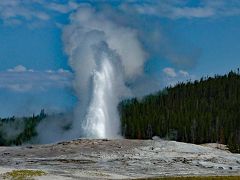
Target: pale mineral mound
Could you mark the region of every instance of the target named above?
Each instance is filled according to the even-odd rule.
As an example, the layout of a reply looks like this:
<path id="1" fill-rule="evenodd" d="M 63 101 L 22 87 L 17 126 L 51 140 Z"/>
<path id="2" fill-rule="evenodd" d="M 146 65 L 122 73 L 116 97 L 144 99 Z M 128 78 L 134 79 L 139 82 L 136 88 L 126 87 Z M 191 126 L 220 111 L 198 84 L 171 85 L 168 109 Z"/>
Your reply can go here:
<path id="1" fill-rule="evenodd" d="M 5 172 L 10 172 L 15 169 L 29 169 L 40 170 L 46 173 L 42 176 L 34 177 L 36 179 L 120 179 L 126 179 L 148 177 L 171 176 L 228 175 L 240 175 L 240 154 L 234 154 L 214 147 L 209 147 L 172 141 L 166 141 L 156 138 L 153 140 L 128 140 L 124 139 L 114 140 L 96 140 L 80 139 L 67 142 L 63 142 L 56 144 L 15 147 L 0 147 L 0 172 L 3 177 Z"/>

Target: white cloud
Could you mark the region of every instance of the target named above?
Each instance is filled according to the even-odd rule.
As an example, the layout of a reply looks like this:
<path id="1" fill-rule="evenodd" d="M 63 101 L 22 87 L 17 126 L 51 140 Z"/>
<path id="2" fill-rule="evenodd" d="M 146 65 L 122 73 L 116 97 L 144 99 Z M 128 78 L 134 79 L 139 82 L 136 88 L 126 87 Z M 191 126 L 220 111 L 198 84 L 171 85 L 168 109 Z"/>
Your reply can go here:
<path id="1" fill-rule="evenodd" d="M 24 92 L 29 91 L 33 88 L 31 84 L 10 84 L 5 87 L 13 91 L 18 92 Z"/>
<path id="2" fill-rule="evenodd" d="M 172 77 L 176 77 L 177 75 L 175 71 L 175 69 L 167 67 L 168 68 L 164 68 L 163 71 L 167 76 Z"/>
<path id="3" fill-rule="evenodd" d="M 9 72 L 24 72 L 28 71 L 27 68 L 22 65 L 19 65 L 11 69 L 6 70 Z"/>
<path id="4" fill-rule="evenodd" d="M 55 71 L 51 70 L 47 70 L 44 72 L 49 73 L 53 73 Z"/>
<path id="5" fill-rule="evenodd" d="M 70 73 L 70 71 L 69 70 L 65 70 L 61 68 L 62 69 L 58 69 L 57 72 L 60 73 Z"/>
<path id="6" fill-rule="evenodd" d="M 160 9 L 151 10 L 151 12 L 145 11 L 146 10 L 142 11 L 145 12 L 147 14 L 151 14 L 157 16 L 164 16 L 172 19 L 185 18 L 203 18 L 210 17 L 214 15 L 215 15 L 215 13 L 214 9 L 207 7 L 195 7 L 197 8 L 189 7 L 180 7 L 166 6 L 167 9 L 163 10 L 159 7 Z M 164 13 L 158 13 L 162 11 L 167 11 Z"/>
<path id="7" fill-rule="evenodd" d="M 54 17 L 57 14 L 53 14 L 53 12 L 61 14 L 66 14 L 71 12 L 77 9 L 81 3 L 77 3 L 71 0 L 68 0 L 67 3 L 57 2 L 53 1 L 39 0 L 26 0 L 22 1 L 18 0 L 1 0 L 0 3 L 0 20 L 2 20 L 3 21 L 5 25 L 18 25 L 24 22 L 28 22 L 30 24 L 34 23 L 47 21 Z"/>
<path id="8" fill-rule="evenodd" d="M 213 16 L 215 13 L 214 9 L 213 9 L 209 7 L 197 7 L 195 8 L 185 7 L 183 8 L 173 8 L 172 11 L 172 15 L 170 15 L 171 17 L 176 18 L 204 18 Z"/>
<path id="9" fill-rule="evenodd" d="M 72 74 L 70 71 L 62 69 L 55 71 L 51 70 L 45 71 L 36 71 L 32 69 L 28 69 L 21 65 L 19 65 L 15 67 L 6 71 L 4 71 L 0 72 L 0 89 L 7 89 L 16 92 L 40 91 L 44 91 L 51 88 L 60 88 L 71 87 L 72 81 Z"/>
<path id="10" fill-rule="evenodd" d="M 207 18 L 214 17 L 231 16 L 235 16 L 240 15 L 240 1 L 236 0 L 202 0 L 198 5 L 192 6 L 187 5 L 190 4 L 190 0 L 183 1 L 181 0 L 158 1 L 152 1 L 146 0 L 141 3 L 137 2 L 139 1 L 134 1 L 133 5 L 128 6 L 124 6 L 123 10 L 124 9 L 129 11 L 130 10 L 134 10 L 138 13 L 148 15 L 154 16 L 165 17 L 173 19 L 186 18 Z"/>
<path id="11" fill-rule="evenodd" d="M 28 69 L 24 66 L 22 65 L 18 65 L 13 68 L 6 70 L 9 72 L 34 72 L 34 70 L 32 69 Z"/>
<path id="12" fill-rule="evenodd" d="M 189 73 L 187 71 L 181 70 L 180 69 L 179 74 L 185 77 L 188 77 L 189 75 Z"/>
<path id="13" fill-rule="evenodd" d="M 65 4 L 53 3 L 49 3 L 47 6 L 48 9 L 55 11 L 59 13 L 64 13 L 62 14 L 68 13 L 72 11 L 77 9 L 79 6 L 80 5 L 74 2 L 69 1 L 69 2 Z"/>
<path id="14" fill-rule="evenodd" d="M 181 77 L 190 77 L 190 75 L 187 71 L 181 70 L 180 70 L 177 72 L 174 68 L 168 67 L 167 67 L 163 69 L 163 73 L 168 77 L 172 78 Z"/>
<path id="15" fill-rule="evenodd" d="M 0 20 L 1 18 L 3 22 L 8 25 L 14 25 L 19 24 L 24 21 L 31 22 L 35 20 L 46 21 L 50 19 L 50 16 L 46 11 L 38 9 L 36 5 L 40 5 L 40 2 L 42 1 L 33 1 L 27 0 L 23 1 L 15 0 L 1 0 L 0 3 Z"/>
<path id="16" fill-rule="evenodd" d="M 120 5 L 115 7 L 127 12 L 133 13 L 137 15 L 141 14 L 154 16 L 159 17 L 164 17 L 173 19 L 186 18 L 209 18 L 213 17 L 234 16 L 240 15 L 240 0 L 204 0 L 200 1 L 197 5 L 193 6 L 189 6 L 189 0 L 182 1 L 182 0 L 155 1 L 149 0 L 127 0 L 125 1 L 119 1 Z M 30 22 L 30 24 L 34 21 L 47 21 L 54 18 L 56 13 L 61 14 L 67 14 L 79 8 L 82 5 L 87 3 L 83 2 L 77 2 L 73 0 L 69 0 L 64 3 L 59 1 L 33 0 L 26 0 L 22 1 L 18 0 L 0 0 L 0 19 L 7 25 L 17 25 L 23 22 Z M 106 7 L 103 5 L 110 4 L 109 1 L 103 0 L 96 6 L 101 6 Z"/>
<path id="17" fill-rule="evenodd" d="M 164 86 L 171 86 L 175 85 L 180 82 L 185 82 L 190 80 L 192 81 L 196 79 L 196 76 L 191 74 L 188 72 L 184 70 L 178 70 L 178 71 L 173 68 L 171 68 L 167 67 L 169 68 L 165 68 L 163 69 L 162 84 Z"/>
<path id="18" fill-rule="evenodd" d="M 42 12 L 37 12 L 36 14 L 35 12 L 35 17 L 41 20 L 49 20 L 50 18 L 51 17 L 47 14 Z"/>

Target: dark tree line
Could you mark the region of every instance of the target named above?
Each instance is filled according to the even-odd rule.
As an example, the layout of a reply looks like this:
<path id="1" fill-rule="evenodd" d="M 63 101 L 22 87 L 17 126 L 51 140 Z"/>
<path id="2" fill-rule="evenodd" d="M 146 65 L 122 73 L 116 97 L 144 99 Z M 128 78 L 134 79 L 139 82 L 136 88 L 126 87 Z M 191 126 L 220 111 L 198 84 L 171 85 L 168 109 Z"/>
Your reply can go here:
<path id="1" fill-rule="evenodd" d="M 119 106 L 120 116 L 121 114 L 122 130 L 123 135 L 127 138 L 148 139 L 154 136 L 185 142 L 200 144 L 205 143 L 216 142 L 226 144 L 232 152 L 240 152 L 240 77 L 239 70 L 236 72 L 231 71 L 228 75 L 203 78 L 199 81 L 183 83 L 180 83 L 173 87 L 168 87 L 161 91 L 155 94 L 147 96 L 141 100 L 135 98 L 122 101 Z"/>
<path id="2" fill-rule="evenodd" d="M 45 118 L 46 118 L 47 115 L 44 112 L 44 110 L 41 110 L 40 114 L 35 116 L 34 114 L 32 117 L 16 118 L 14 117 L 2 119 L 0 117 L 0 146 L 19 145 L 21 145 L 29 141 L 33 138 L 37 136 L 37 133 L 36 128 L 39 122 Z"/>

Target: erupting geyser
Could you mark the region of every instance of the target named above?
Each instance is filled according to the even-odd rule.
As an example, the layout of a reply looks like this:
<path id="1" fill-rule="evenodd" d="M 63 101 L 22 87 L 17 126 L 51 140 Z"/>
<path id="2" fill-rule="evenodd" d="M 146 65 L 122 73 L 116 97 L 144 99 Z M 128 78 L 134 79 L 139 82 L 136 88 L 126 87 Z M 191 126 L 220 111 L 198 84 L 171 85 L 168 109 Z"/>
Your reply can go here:
<path id="1" fill-rule="evenodd" d="M 116 84 L 117 83 L 123 87 L 122 81 L 121 74 L 117 73 L 117 70 L 112 59 L 106 54 L 100 59 L 101 63 L 97 69 L 93 73 L 93 83 L 91 100 L 90 104 L 86 118 L 86 121 L 84 125 L 84 130 L 89 138 L 90 137 L 106 138 L 107 137 L 115 137 L 118 132 L 119 123 L 119 119 L 117 109 L 117 105 L 119 100 L 118 87 Z"/>
<path id="2" fill-rule="evenodd" d="M 90 136 L 94 136 L 102 138 L 108 137 L 114 135 L 114 132 L 111 132 L 111 128 L 109 125 L 114 122 L 114 123 L 118 124 L 118 122 L 116 118 L 116 96 L 115 92 L 114 87 L 111 83 L 115 81 L 114 75 L 115 76 L 113 68 L 108 58 L 104 58 L 100 68 L 99 71 L 94 72 L 93 79 L 93 92 L 92 101 L 89 108 L 89 111 L 86 118 L 86 123 L 85 130 Z M 110 102 L 111 106 L 108 106 Z"/>
<path id="3" fill-rule="evenodd" d="M 129 96 L 131 93 L 129 89 L 125 84 L 130 80 L 134 79 L 138 75 L 142 73 L 143 66 L 145 59 L 145 54 L 138 40 L 136 31 L 126 27 L 117 22 L 113 22 L 101 12 L 97 12 L 92 8 L 88 6 L 82 6 L 70 18 L 70 24 L 64 28 L 63 39 L 65 46 L 65 50 L 69 58 L 69 63 L 75 74 L 74 87 L 79 100 L 79 103 L 75 111 L 73 126 L 73 136 L 77 137 L 82 136 L 90 138 L 114 138 L 119 137 L 120 131 L 120 124 L 117 106 L 120 100 L 125 96 Z"/>

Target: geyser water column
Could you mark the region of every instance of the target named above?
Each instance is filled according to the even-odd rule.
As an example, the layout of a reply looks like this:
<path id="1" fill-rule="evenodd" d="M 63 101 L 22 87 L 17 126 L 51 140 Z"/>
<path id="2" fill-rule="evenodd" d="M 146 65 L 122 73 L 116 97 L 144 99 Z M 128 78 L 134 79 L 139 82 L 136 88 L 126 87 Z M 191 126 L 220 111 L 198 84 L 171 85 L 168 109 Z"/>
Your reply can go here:
<path id="1" fill-rule="evenodd" d="M 121 84 L 122 80 L 117 78 L 118 74 L 112 63 L 107 55 L 101 59 L 101 63 L 99 69 L 93 73 L 93 92 L 91 101 L 86 119 L 86 125 L 84 129 L 88 137 L 94 137 L 103 138 L 112 137 L 116 137 L 119 127 L 119 119 L 117 109 L 117 104 L 119 100 L 118 90 L 115 85 L 118 80 Z"/>
<path id="2" fill-rule="evenodd" d="M 119 123 L 114 119 L 116 118 L 110 116 L 111 111 L 108 106 L 109 97 L 110 98 L 114 97 L 113 94 L 113 87 L 111 83 L 114 79 L 110 78 L 114 76 L 112 67 L 108 61 L 110 61 L 108 59 L 104 59 L 100 71 L 98 71 L 94 72 L 93 79 L 93 98 L 89 108 L 89 111 L 86 118 L 86 122 L 85 131 L 91 136 L 95 136 L 101 138 L 112 136 L 107 134 L 110 129 L 108 131 L 107 128 L 107 123 L 111 122 L 110 118 L 114 118 L 112 121 Z"/>
<path id="3" fill-rule="evenodd" d="M 63 40 L 66 52 L 69 57 L 69 64 L 72 68 L 75 74 L 74 84 L 73 85 L 79 102 L 75 110 L 72 133 L 71 137 L 76 137 L 83 136 L 89 138 L 115 138 L 119 137 L 120 129 L 120 122 L 117 107 L 120 100 L 125 96 L 129 96 L 131 93 L 129 89 L 125 84 L 137 76 L 142 73 L 145 55 L 138 40 L 136 31 L 130 29 L 110 20 L 102 12 L 97 12 L 92 8 L 88 6 L 81 6 L 78 11 L 71 15 L 70 20 L 70 24 L 64 28 L 63 35 Z"/>

